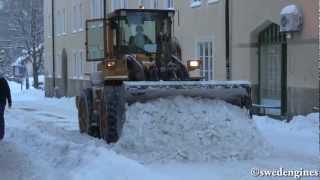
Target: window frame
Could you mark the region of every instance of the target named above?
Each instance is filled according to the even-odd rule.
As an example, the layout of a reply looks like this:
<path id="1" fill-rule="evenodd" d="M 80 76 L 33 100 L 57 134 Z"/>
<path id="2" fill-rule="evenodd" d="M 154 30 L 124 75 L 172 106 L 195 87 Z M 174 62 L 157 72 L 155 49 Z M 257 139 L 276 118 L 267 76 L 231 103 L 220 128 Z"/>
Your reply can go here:
<path id="1" fill-rule="evenodd" d="M 204 81 L 209 81 L 214 80 L 214 75 L 215 69 L 214 71 L 215 63 L 214 39 L 202 39 L 197 41 L 196 42 L 196 50 L 197 58 L 201 60 L 202 60 L 202 65 L 200 71 L 201 76 L 204 78 Z M 201 53 L 200 45 L 205 45 L 204 47 L 208 47 L 208 54 L 205 54 L 206 51 L 205 48 L 202 49 L 202 51 Z M 208 69 L 206 69 L 206 65 L 208 64 Z M 208 76 L 206 76 L 206 72 L 208 72 Z M 200 54 L 203 53 L 202 55 Z M 211 50 L 210 48 L 211 46 Z"/>

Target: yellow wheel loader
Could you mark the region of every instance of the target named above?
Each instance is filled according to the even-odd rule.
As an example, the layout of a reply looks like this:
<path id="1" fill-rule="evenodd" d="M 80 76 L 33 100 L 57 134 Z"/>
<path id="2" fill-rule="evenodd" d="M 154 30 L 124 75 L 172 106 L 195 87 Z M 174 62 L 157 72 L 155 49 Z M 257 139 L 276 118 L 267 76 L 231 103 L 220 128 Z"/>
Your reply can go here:
<path id="1" fill-rule="evenodd" d="M 173 36 L 174 10 L 129 9 L 120 9 L 113 12 L 105 19 L 94 19 L 86 21 L 86 61 L 99 61 L 98 66 L 98 72 L 94 72 L 90 76 L 91 87 L 83 90 L 80 96 L 76 97 L 78 110 L 80 132 L 89 134 L 89 135 L 102 138 L 108 143 L 113 143 L 117 142 L 121 135 L 123 125 L 125 122 L 126 103 L 129 105 L 138 101 L 143 102 L 158 98 L 163 98 L 173 96 L 183 96 L 204 98 L 221 99 L 235 105 L 249 109 L 251 105 L 250 85 L 245 82 L 236 82 L 202 81 L 200 74 L 204 66 L 201 60 L 190 60 L 185 62 L 181 60 L 181 50 L 177 41 Z"/>

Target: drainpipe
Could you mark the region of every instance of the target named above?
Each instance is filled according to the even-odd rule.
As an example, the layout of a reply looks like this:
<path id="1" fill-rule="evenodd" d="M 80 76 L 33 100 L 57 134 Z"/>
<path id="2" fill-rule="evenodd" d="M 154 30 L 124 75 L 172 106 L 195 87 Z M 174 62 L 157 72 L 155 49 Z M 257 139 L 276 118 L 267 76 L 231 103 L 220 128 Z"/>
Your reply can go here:
<path id="1" fill-rule="evenodd" d="M 107 15 L 106 5 L 107 1 L 108 0 L 104 0 L 103 3 L 104 7 L 103 5 L 103 18 L 106 19 Z"/>
<path id="2" fill-rule="evenodd" d="M 52 7 L 51 9 L 52 13 L 51 13 L 52 29 L 52 35 L 51 33 L 52 39 L 52 62 L 53 68 L 52 66 L 53 78 L 53 89 L 54 91 L 56 86 L 55 73 L 56 75 L 55 70 L 56 72 L 55 65 L 55 28 L 54 23 L 55 19 L 54 12 L 55 11 L 54 4 L 54 0 L 51 0 L 51 7 Z"/>
<path id="3" fill-rule="evenodd" d="M 227 80 L 231 80 L 231 69 L 230 52 L 230 13 L 229 8 L 230 8 L 229 4 L 230 4 L 229 0 L 225 0 L 225 34 L 226 50 L 225 55 L 226 53 L 226 78 Z"/>

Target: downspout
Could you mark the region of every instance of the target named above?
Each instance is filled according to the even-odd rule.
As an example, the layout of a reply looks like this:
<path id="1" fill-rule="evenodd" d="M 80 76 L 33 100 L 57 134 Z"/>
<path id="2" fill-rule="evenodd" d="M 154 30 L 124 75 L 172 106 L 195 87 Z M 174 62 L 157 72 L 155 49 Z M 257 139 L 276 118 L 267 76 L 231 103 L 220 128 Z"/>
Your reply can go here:
<path id="1" fill-rule="evenodd" d="M 106 6 L 107 0 L 104 0 L 103 3 L 104 7 L 103 5 L 103 18 L 106 19 L 107 15 L 107 11 Z"/>
<path id="2" fill-rule="evenodd" d="M 54 0 L 51 0 L 52 4 L 51 5 L 52 8 L 51 9 L 52 12 L 51 13 L 52 32 L 51 37 L 52 35 L 52 64 L 53 68 L 52 66 L 53 78 L 53 89 L 55 90 L 56 85 L 56 81 L 55 78 L 56 80 L 55 73 L 56 75 L 55 62 L 55 29 L 54 22 L 55 18 L 54 13 L 55 10 L 54 5 Z"/>
<path id="3" fill-rule="evenodd" d="M 229 0 L 225 0 L 225 34 L 226 50 L 225 55 L 226 53 L 226 78 L 227 80 L 231 80 L 231 69 L 230 52 L 230 13 L 229 8 L 230 8 L 229 4 L 230 4 Z"/>

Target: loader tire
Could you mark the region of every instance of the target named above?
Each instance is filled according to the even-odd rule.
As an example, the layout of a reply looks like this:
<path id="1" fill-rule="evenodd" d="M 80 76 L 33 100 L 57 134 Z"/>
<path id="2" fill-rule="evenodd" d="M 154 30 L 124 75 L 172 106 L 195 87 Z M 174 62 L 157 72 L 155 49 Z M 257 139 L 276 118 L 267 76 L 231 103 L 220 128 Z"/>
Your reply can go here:
<path id="1" fill-rule="evenodd" d="M 85 133 L 91 136 L 95 137 L 99 137 L 99 134 L 97 130 L 97 127 L 93 127 L 91 122 L 92 122 L 93 115 L 92 110 L 93 97 L 92 96 L 92 89 L 89 88 L 82 91 L 80 96 L 78 106 L 79 106 L 78 110 L 78 114 L 79 126 L 80 133 Z"/>
<path id="2" fill-rule="evenodd" d="M 104 103 L 105 113 L 102 117 L 100 125 L 100 134 L 103 139 L 108 143 L 113 143 L 117 142 L 121 134 L 122 129 L 125 118 L 125 103 L 124 90 L 122 86 L 106 86 L 104 92 Z"/>
<path id="3" fill-rule="evenodd" d="M 81 93 L 80 97 L 77 99 L 79 99 L 78 106 L 78 117 L 79 127 L 80 133 L 88 133 L 89 128 L 90 116 L 89 103 L 88 90 L 83 90 Z"/>

